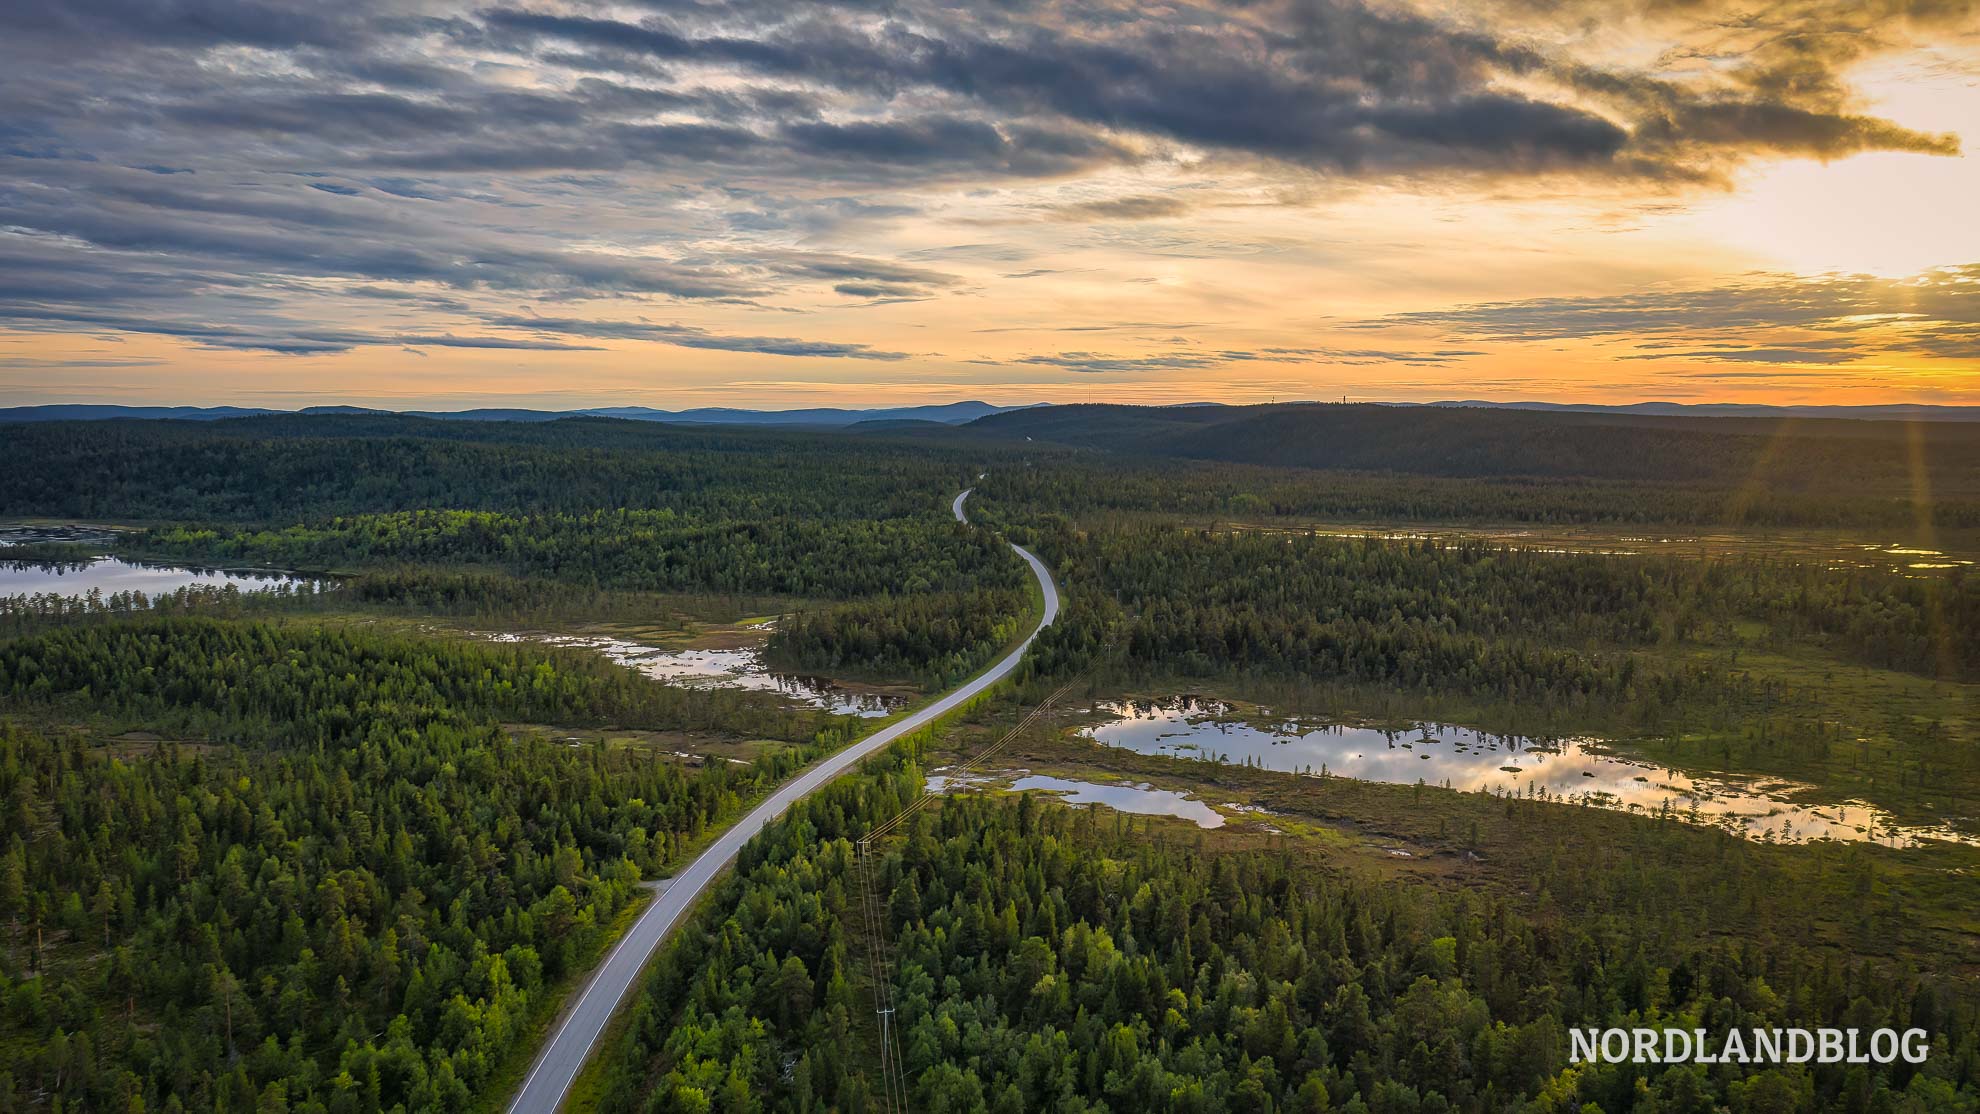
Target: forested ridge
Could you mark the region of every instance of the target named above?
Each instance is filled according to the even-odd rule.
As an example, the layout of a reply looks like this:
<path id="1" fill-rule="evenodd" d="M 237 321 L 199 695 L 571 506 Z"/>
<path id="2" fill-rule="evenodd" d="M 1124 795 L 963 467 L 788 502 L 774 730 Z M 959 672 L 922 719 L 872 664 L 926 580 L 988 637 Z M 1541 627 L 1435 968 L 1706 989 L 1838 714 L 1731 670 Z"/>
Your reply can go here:
<path id="1" fill-rule="evenodd" d="M 951 591 L 982 583 L 1012 587 L 1023 579 L 1022 566 L 996 538 L 952 521 L 920 519 L 818 520 L 783 514 L 709 522 L 668 511 L 618 510 L 546 515 L 431 510 L 330 519 L 320 524 L 272 530 L 157 529 L 136 537 L 131 546 L 168 556 L 246 561 L 308 569 L 336 569 L 402 563 L 497 565 L 521 575 L 630 590 L 766 594 L 839 598 L 891 592 Z"/>
<path id="2" fill-rule="evenodd" d="M 121 553 L 196 562 L 246 563 L 322 572 L 375 571 L 409 564 L 491 568 L 518 576 L 611 589 L 846 599 L 883 593 L 956 592 L 1023 584 L 1022 566 L 995 538 L 952 521 L 947 503 L 980 463 L 981 451 L 769 431 L 708 431 L 643 423 L 584 419 L 544 423 L 456 423 L 382 417 L 234 419 L 189 427 L 174 422 L 64 423 L 0 426 L 12 467 L 0 476 L 0 514 L 171 522 L 118 540 Z"/>
<path id="3" fill-rule="evenodd" d="M 1091 525 L 1104 516 L 1240 522 L 1387 522 L 1648 525 L 1845 529 L 1909 538 L 1923 517 L 1942 528 L 1980 528 L 1980 497 L 1950 493 L 1941 488 L 1912 492 L 1802 489 L 1675 482 L 1665 478 L 1600 480 L 1577 476 L 1527 477 L 1458 477 L 1409 473 L 1313 469 L 1232 462 L 1186 461 L 1091 453 L 1042 459 L 1033 467 L 995 471 L 980 485 L 977 513 L 989 522 L 1017 521 L 1040 510 L 1070 514 Z"/>
<path id="4" fill-rule="evenodd" d="M 524 642 L 503 643 L 379 633 L 360 626 L 218 621 L 202 617 L 167 617 L 90 627 L 65 628 L 0 644 L 0 697 L 18 707 L 45 705 L 53 711 L 172 726 L 198 735 L 332 746 L 364 734 L 370 717 L 382 714 L 404 728 L 500 719 L 560 722 L 608 722 L 647 727 L 699 729 L 741 721 L 751 732 L 797 741 L 832 723 L 820 713 L 786 708 L 762 694 L 721 688 L 693 689 L 660 685 L 594 654 Z"/>
<path id="5" fill-rule="evenodd" d="M 976 425 L 907 439 L 753 429 L 713 429 L 593 418 L 537 423 L 447 422 L 384 416 L 287 416 L 195 423 L 152 421 L 0 425 L 0 438 L 14 467 L 0 476 L 0 514 L 284 527 L 341 516 L 440 509 L 542 514 L 668 509 L 703 521 L 791 514 L 814 518 L 943 517 L 947 496 L 975 483 L 994 525 L 1002 503 L 1089 517 L 1102 512 L 1273 519 L 1763 525 L 1910 531 L 1924 512 L 1941 528 L 1980 528 L 1980 469 L 1969 430 L 1954 423 L 1916 427 L 1924 473 L 1915 473 L 1910 423 L 1841 421 L 1758 426 L 1736 419 L 1679 419 L 1674 440 L 1642 452 L 1623 451 L 1629 436 L 1661 436 L 1654 421 L 1603 416 L 1355 407 L 1282 408 L 1243 420 L 1313 421 L 1307 410 L 1352 429 L 1215 436 L 1229 451 L 1180 459 L 1149 456 L 1166 438 L 1088 436 L 1094 422 L 1201 426 L 1216 410 L 1067 406 L 994 416 Z M 1022 441 L 1030 425 L 1066 430 L 1064 444 Z M 1332 453 L 1328 459 L 1284 459 L 1285 452 Z M 1421 423 L 1457 423 L 1440 436 Z M 1516 432 L 1478 439 L 1504 422 Z M 1500 464 L 1465 464 L 1497 454 Z"/>
<path id="6" fill-rule="evenodd" d="M 721 618 L 775 611 L 789 602 L 780 596 L 748 594 L 662 594 L 469 568 L 392 565 L 323 581 L 308 579 L 245 591 L 235 585 L 193 585 L 165 592 L 93 591 L 79 596 L 48 592 L 0 597 L 0 634 L 34 633 L 62 625 L 168 614 L 197 614 L 215 617 L 341 617 L 446 618 L 493 626 L 550 625 L 599 620 L 668 623 L 683 615 Z"/>
<path id="7" fill-rule="evenodd" d="M 1453 894 L 1358 881 L 1281 852 L 1214 852 L 1129 819 L 1042 805 L 1029 797 L 950 797 L 885 841 L 880 876 L 911 1110 L 921 1111 L 1372 1111 L 1883 1111 L 1906 1114 L 1980 1109 L 1980 1017 L 1968 992 L 1938 979 L 1802 951 L 1789 940 L 1719 939 L 1666 931 L 1668 919 L 1699 896 L 1615 877 L 1633 908 L 1618 916 L 1533 917 L 1492 891 Z M 663 957 L 617 1058 L 603 1107 L 656 1111 L 813 1111 L 869 1109 L 879 1085 L 853 841 L 919 791 L 920 771 L 905 762 L 828 789 L 750 845 L 719 898 Z M 1921 1065 L 1569 1065 L 1568 1026 L 1706 1027 L 1920 1026 L 1935 1035 L 1932 1056 Z M 1677 831 L 1697 846 L 1716 836 Z"/>
<path id="8" fill-rule="evenodd" d="M 1684 558 L 1546 552 L 1487 542 L 1403 542 L 1307 535 L 1236 534 L 1155 526 L 1081 532 L 1062 521 L 1035 536 L 1042 554 L 1075 593 L 1091 592 L 1119 609 L 1123 652 L 1132 658 L 1198 670 L 1282 670 L 1416 684 L 1499 685 L 1510 695 L 1522 695 L 1522 676 L 1544 687 L 1559 669 L 1590 670 L 1572 683 L 1588 686 L 1626 686 L 1632 676 L 1601 676 L 1601 650 L 1689 641 L 1741 619 L 1761 623 L 1776 645 L 1822 645 L 1841 657 L 1884 668 L 1963 679 L 1980 678 L 1980 578 L 1964 575 L 1927 579 L 1758 559 L 1689 560 Z M 1492 642 L 1522 644 L 1529 654 L 1497 671 L 1481 655 Z"/>
<path id="9" fill-rule="evenodd" d="M 1377 404 L 1291 404 L 1225 407 L 1052 406 L 990 415 L 968 424 L 969 432 L 1141 454 L 1312 469 L 1404 473 L 1462 478 L 1509 477 L 1690 484 L 1708 488 L 1908 497 L 1931 491 L 1980 496 L 1980 440 L 1962 423 L 1776 418 L 1671 417 L 1477 408 L 1400 407 Z"/>
<path id="10" fill-rule="evenodd" d="M 704 518 L 787 515 L 847 518 L 946 517 L 946 500 L 979 470 L 983 450 L 759 430 L 714 430 L 604 419 L 574 419 L 544 423 L 462 423 L 391 417 L 286 416 L 199 423 L 156 421 L 0 425 L 10 468 L 0 473 L 0 513 L 99 519 L 284 525 L 338 516 L 441 508 L 519 513 L 584 513 L 602 509 L 663 510 Z"/>
<path id="11" fill-rule="evenodd" d="M 174 617 L 73 628 L 0 644 L 0 905 L 7 942 L 0 965 L 0 1104 L 42 1100 L 75 1110 L 459 1110 L 509 1056 L 541 996 L 591 951 L 639 882 L 744 803 L 844 737 L 837 720 L 743 692 L 667 689 L 591 656 L 536 647 L 424 639 L 354 630 Z M 747 767 L 718 761 L 692 772 L 640 750 L 577 749 L 509 738 L 498 719 L 740 729 L 794 740 Z M 142 725 L 231 746 L 156 744 L 142 757 L 107 753 L 64 722 Z"/>

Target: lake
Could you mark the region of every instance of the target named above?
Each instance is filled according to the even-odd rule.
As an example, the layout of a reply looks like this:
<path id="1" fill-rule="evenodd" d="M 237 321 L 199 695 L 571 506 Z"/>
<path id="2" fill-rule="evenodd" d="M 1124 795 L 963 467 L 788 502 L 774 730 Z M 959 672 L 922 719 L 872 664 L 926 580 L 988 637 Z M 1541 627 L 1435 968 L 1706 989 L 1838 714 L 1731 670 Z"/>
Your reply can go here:
<path id="1" fill-rule="evenodd" d="M 1813 787 L 1777 779 L 1751 780 L 1697 776 L 1618 756 L 1593 739 L 1544 740 L 1491 734 L 1449 724 L 1425 723 L 1403 730 L 1286 718 L 1237 716 L 1230 704 L 1190 696 L 1163 700 L 1103 702 L 1092 710 L 1101 720 L 1080 732 L 1100 744 L 1146 754 L 1233 764 L 1308 776 L 1336 776 L 1396 784 L 1425 784 L 1463 791 L 1549 800 L 1665 816 L 1718 827 L 1749 838 L 1796 843 L 1815 839 L 1870 840 L 1889 846 L 1915 846 L 1922 838 L 1980 843 L 1946 826 L 1898 826 L 1889 814 L 1866 802 L 1810 803 Z"/>
<path id="2" fill-rule="evenodd" d="M 304 584 L 308 578 L 271 570 L 233 570 L 125 560 L 103 555 L 84 562 L 55 564 L 6 560 L 7 548 L 24 543 L 59 542 L 93 545 L 109 543 L 111 534 L 79 528 L 0 527 L 0 597 L 46 595 L 84 597 L 95 591 L 105 597 L 127 592 L 143 593 L 147 598 L 189 587 L 234 587 L 241 591 L 265 591 Z"/>

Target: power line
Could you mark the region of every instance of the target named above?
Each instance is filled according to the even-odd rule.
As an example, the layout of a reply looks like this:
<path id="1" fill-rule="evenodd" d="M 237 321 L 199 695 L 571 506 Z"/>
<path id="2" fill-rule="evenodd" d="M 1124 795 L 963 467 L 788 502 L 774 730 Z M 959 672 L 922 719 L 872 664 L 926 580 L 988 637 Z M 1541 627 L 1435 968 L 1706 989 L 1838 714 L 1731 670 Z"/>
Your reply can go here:
<path id="1" fill-rule="evenodd" d="M 907 1114 L 909 1093 L 900 1046 L 891 975 L 891 958 L 885 937 L 886 913 L 875 891 L 874 841 L 886 836 L 938 796 L 924 788 L 920 795 L 883 823 L 870 830 L 859 841 L 860 898 L 869 949 L 869 964 L 880 1034 L 882 1110 Z M 1002 736 L 956 768 L 958 775 L 967 773 L 1002 751 L 1011 741 L 1032 725 L 1074 686 L 1070 682 L 1049 694 L 1042 702 Z"/>

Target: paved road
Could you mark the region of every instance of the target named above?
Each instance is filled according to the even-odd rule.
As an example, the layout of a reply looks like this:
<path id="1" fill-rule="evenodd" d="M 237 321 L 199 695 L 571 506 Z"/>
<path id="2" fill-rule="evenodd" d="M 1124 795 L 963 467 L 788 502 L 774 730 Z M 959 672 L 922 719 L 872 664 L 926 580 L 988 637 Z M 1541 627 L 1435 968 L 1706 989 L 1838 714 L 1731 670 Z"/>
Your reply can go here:
<path id="1" fill-rule="evenodd" d="M 1030 552 L 1013 544 L 1012 548 L 1024 559 L 1042 589 L 1045 607 L 1042 622 L 1025 641 L 988 671 L 933 702 L 814 765 L 775 791 L 667 883 L 597 970 L 540 1055 L 510 1109 L 510 1114 L 554 1114 L 615 1011 L 635 982 L 650 956 L 714 879 L 723 872 L 748 840 L 797 801 L 897 739 L 921 729 L 999 681 L 1015 668 L 1040 629 L 1054 621 L 1059 609 L 1059 596 L 1047 568 Z M 962 506 L 974 488 L 959 493 L 951 508 L 958 520 L 967 522 Z"/>

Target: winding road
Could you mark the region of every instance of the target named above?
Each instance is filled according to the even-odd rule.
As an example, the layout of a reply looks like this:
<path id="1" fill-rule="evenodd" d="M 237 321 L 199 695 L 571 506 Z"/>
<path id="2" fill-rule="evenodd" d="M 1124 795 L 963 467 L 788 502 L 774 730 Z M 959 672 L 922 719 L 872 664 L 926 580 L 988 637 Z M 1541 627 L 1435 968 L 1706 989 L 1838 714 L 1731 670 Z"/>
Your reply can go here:
<path id="1" fill-rule="evenodd" d="M 790 806 L 896 740 L 925 727 L 1012 673 L 1041 629 L 1053 622 L 1059 611 L 1059 595 L 1048 570 L 1034 554 L 1014 544 L 1010 547 L 1027 563 L 1042 592 L 1045 610 L 1040 624 L 1015 649 L 993 667 L 932 702 L 813 765 L 775 791 L 728 830 L 666 884 L 594 973 L 541 1052 L 509 1110 L 510 1114 L 554 1114 L 563 1103 L 571 1085 L 594 1050 L 607 1025 L 650 958 L 700 896 L 738 854 L 743 845 Z M 951 508 L 958 521 L 967 522 L 963 506 L 973 487 L 958 494 Z"/>

